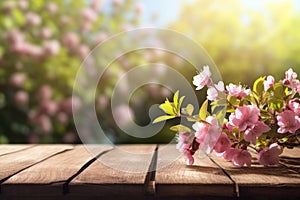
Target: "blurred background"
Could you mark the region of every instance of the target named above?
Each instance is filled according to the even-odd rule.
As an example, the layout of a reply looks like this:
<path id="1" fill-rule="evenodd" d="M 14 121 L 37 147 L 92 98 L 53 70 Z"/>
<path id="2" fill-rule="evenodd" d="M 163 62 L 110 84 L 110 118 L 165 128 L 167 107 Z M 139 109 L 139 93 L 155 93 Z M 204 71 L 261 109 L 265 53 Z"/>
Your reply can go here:
<path id="1" fill-rule="evenodd" d="M 159 0 L 0 0 L 0 143 L 80 143 L 72 117 L 72 100 L 74 105 L 80 107 L 82 103 L 77 99 L 71 98 L 73 85 L 76 74 L 83 60 L 95 46 L 115 34 L 139 27 L 155 27 L 172 29 L 188 36 L 204 47 L 218 67 L 225 83 L 240 83 L 250 86 L 257 77 L 271 74 L 278 80 L 283 79 L 285 70 L 292 67 L 300 76 L 300 1 L 294 0 L 258 0 L 254 1 L 240 0 L 191 0 L 185 1 Z M 151 105 L 161 103 L 167 97 L 173 96 L 171 91 L 164 87 L 157 85 L 147 85 L 135 91 L 128 105 L 122 105 L 117 108 L 118 117 L 113 119 L 110 104 L 110 99 L 114 86 L 122 74 L 138 65 L 149 62 L 163 62 L 184 74 L 191 81 L 196 72 L 185 60 L 168 53 L 149 49 L 121 56 L 113 62 L 112 67 L 101 78 L 95 102 L 98 118 L 106 133 L 112 137 L 115 143 L 166 143 L 175 135 L 165 129 L 158 134 L 152 137 L 144 139 L 135 138 L 127 135 L 120 130 L 115 123 L 126 124 L 129 118 L 133 118 L 138 125 L 145 125 L 151 122 L 146 114 Z M 199 93 L 199 102 L 205 96 Z M 164 74 L 164 70 L 157 72 Z"/>

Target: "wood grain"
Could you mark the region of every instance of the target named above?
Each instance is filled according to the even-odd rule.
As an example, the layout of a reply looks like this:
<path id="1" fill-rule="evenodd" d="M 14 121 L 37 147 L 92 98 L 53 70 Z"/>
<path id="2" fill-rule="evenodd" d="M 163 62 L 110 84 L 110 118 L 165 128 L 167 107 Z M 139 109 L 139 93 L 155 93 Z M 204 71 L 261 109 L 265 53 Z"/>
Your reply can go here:
<path id="1" fill-rule="evenodd" d="M 86 146 L 80 145 L 73 149 L 54 156 L 23 171 L 13 176 L 7 180 L 2 184 L 2 192 L 4 195 L 19 196 L 24 196 L 28 195 L 41 197 L 42 196 L 63 195 L 63 184 L 67 182 L 68 179 L 74 175 L 88 162 L 101 153 L 107 150 L 112 149 L 112 147 L 108 145 L 89 145 L 88 149 L 92 152 L 92 154 L 86 150 Z"/>
<path id="2" fill-rule="evenodd" d="M 11 145 L 1 144 L 0 147 L 0 156 L 2 156 L 8 154 L 13 153 L 33 147 L 35 145 L 24 145 L 26 144 L 22 145 L 24 144 L 16 145 Z"/>
<path id="3" fill-rule="evenodd" d="M 70 183 L 70 195 L 87 195 L 103 197 L 104 196 L 108 196 L 115 198 L 133 196 L 144 196 L 144 183 L 154 152 L 156 145 L 121 145 L 100 157 L 98 161 L 93 163 Z"/>
<path id="4" fill-rule="evenodd" d="M 2 182 L 8 177 L 9 177 L 22 170 L 46 159 L 49 157 L 61 152 L 72 149 L 74 147 L 70 145 L 39 145 L 31 148 L 26 149 L 12 154 L 8 154 L 0 157 L 0 163 L 1 167 L 0 176 L 0 182 Z"/>
<path id="5" fill-rule="evenodd" d="M 195 162 L 193 166 L 186 166 L 183 156 L 178 157 L 179 155 L 178 150 L 176 150 L 174 145 L 172 146 L 163 146 L 158 149 L 158 162 L 157 164 L 158 168 L 156 172 L 155 178 L 156 194 L 159 196 L 186 196 L 184 197 L 193 196 L 213 196 L 234 197 L 234 186 L 232 181 L 224 174 L 222 170 L 207 157 L 203 159 L 199 159 L 197 155 L 195 157 Z"/>
<path id="6" fill-rule="evenodd" d="M 238 186 L 239 191 L 238 195 L 243 198 L 258 196 L 258 197 L 273 198 L 283 198 L 287 197 L 296 198 L 300 197 L 300 174 L 286 167 L 281 165 L 272 167 L 264 167 L 258 163 L 256 159 L 253 159 L 251 168 L 246 167 L 238 168 L 233 166 L 232 163 L 220 158 L 213 154 L 212 159 L 229 174 L 232 179 Z"/>

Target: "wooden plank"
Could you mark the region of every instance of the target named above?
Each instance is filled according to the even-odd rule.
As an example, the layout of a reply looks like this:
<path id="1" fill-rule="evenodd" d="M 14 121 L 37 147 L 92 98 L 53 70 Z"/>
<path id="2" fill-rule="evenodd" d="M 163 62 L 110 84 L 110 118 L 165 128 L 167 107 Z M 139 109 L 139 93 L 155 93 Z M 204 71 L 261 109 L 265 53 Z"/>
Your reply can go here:
<path id="1" fill-rule="evenodd" d="M 8 155 L 1 156 L 0 163 L 0 183 L 2 182 L 9 177 L 22 170 L 35 164 L 36 163 L 40 162 L 45 159 L 56 154 L 73 148 L 73 146 L 69 145 L 40 145 L 11 154 L 6 154 Z"/>
<path id="2" fill-rule="evenodd" d="M 280 156 L 280 163 L 285 166 L 292 170 L 293 170 L 299 173 L 300 175 L 300 149 L 298 146 L 297 148 L 289 149 L 285 148 L 283 152 Z"/>
<path id="3" fill-rule="evenodd" d="M 223 159 L 218 157 L 214 154 L 212 154 L 213 160 L 226 171 L 226 172 L 237 185 L 238 187 L 238 196 L 245 198 L 249 197 L 280 198 L 300 198 L 300 174 L 282 165 L 270 167 L 265 167 L 261 165 L 257 162 L 257 159 L 253 159 L 251 168 L 246 167 L 238 168 L 233 166 L 231 162 L 226 161 Z"/>
<path id="4" fill-rule="evenodd" d="M 101 153 L 113 148 L 109 145 L 88 145 L 89 151 L 92 151 L 92 154 L 86 150 L 86 147 L 82 145 L 78 145 L 73 149 L 57 155 L 52 157 L 25 170 L 17 174 L 5 181 L 2 185 L 2 193 L 7 196 L 21 196 L 23 197 L 28 195 L 32 197 L 35 196 L 40 198 L 43 196 L 54 196 L 58 197 L 63 195 L 63 187 L 70 177 L 74 175 L 88 162 Z"/>
<path id="5" fill-rule="evenodd" d="M 195 196 L 234 197 L 234 187 L 233 183 L 220 168 L 207 157 L 202 159 L 195 155 L 195 162 L 193 166 L 186 166 L 183 156 L 181 156 L 173 144 L 167 146 L 160 146 L 158 150 L 158 158 L 157 169 L 155 177 L 155 181 L 156 193 L 157 196 L 163 196 L 184 197 Z"/>
<path id="6" fill-rule="evenodd" d="M 34 145 L 27 145 L 23 144 L 25 145 L 22 144 L 18 145 L 20 144 L 16 145 L 17 144 L 13 145 L 7 145 L 2 144 L 1 146 L 0 144 L 0 156 L 2 156 L 8 154 L 13 153 L 24 150 L 28 148 L 34 147 L 32 146 Z"/>
<path id="7" fill-rule="evenodd" d="M 144 196 L 144 183 L 156 146 L 157 145 L 121 145 L 100 157 L 100 159 L 93 163 L 73 180 L 70 183 L 70 192 L 69 196 L 76 197 L 81 196 L 104 197 L 116 198 L 134 196 Z"/>

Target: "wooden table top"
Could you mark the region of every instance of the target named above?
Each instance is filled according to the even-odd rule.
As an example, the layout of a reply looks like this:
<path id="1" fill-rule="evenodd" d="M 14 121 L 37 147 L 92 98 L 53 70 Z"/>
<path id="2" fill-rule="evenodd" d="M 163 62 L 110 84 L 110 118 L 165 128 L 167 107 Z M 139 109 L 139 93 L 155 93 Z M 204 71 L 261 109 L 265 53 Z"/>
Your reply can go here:
<path id="1" fill-rule="evenodd" d="M 107 145 L 90 145 L 88 149 L 94 153 L 89 153 L 84 145 L 0 145 L 0 199 L 6 200 L 17 199 L 126 199 L 130 198 L 143 199 L 207 199 L 221 198 L 230 199 L 234 197 L 251 198 L 300 199 L 300 148 L 284 151 L 279 165 L 274 167 L 264 167 L 258 164 L 254 158 L 251 168 L 244 167 L 240 168 L 233 167 L 231 163 L 219 158 L 213 154 L 203 159 L 197 158 L 193 166 L 185 166 L 183 157 L 174 160 L 174 155 L 178 155 L 174 145 L 169 146 L 155 145 L 121 145 L 114 147 Z M 131 152 L 126 154 L 121 152 Z"/>

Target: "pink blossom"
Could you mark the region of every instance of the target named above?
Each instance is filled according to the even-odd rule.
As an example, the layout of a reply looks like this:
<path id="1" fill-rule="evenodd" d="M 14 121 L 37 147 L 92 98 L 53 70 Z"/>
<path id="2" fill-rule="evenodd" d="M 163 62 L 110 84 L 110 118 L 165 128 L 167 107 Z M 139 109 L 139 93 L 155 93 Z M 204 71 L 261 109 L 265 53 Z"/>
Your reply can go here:
<path id="1" fill-rule="evenodd" d="M 95 11 L 99 11 L 102 7 L 103 9 L 104 3 L 105 5 L 105 0 L 92 0 L 91 6 L 93 10 L 94 9 Z"/>
<path id="2" fill-rule="evenodd" d="M 275 80 L 273 76 L 268 76 L 266 80 L 264 82 L 264 90 L 266 91 L 274 85 Z"/>
<path id="3" fill-rule="evenodd" d="M 14 73 L 10 78 L 10 82 L 13 86 L 18 87 L 22 87 L 24 84 L 26 80 L 26 75 L 23 73 Z"/>
<path id="4" fill-rule="evenodd" d="M 205 85 L 209 84 L 211 80 L 210 81 L 211 74 L 210 70 L 208 66 L 204 66 L 203 69 L 203 71 L 197 75 L 193 77 L 193 84 L 198 87 L 195 89 L 198 90 L 202 89 Z"/>
<path id="5" fill-rule="evenodd" d="M 57 112 L 58 108 L 58 106 L 56 102 L 50 101 L 45 101 L 41 103 L 40 106 L 40 112 L 46 114 L 50 116 L 52 116 Z"/>
<path id="6" fill-rule="evenodd" d="M 220 137 L 219 137 L 217 142 L 214 147 L 214 149 L 217 153 L 221 153 L 225 151 L 230 148 L 231 144 L 231 142 L 225 133 L 221 133 Z"/>
<path id="7" fill-rule="evenodd" d="M 84 8 L 81 13 L 81 15 L 84 21 L 87 22 L 85 21 L 91 22 L 95 22 L 97 20 L 98 16 L 97 11 L 96 13 L 93 9 L 89 8 Z"/>
<path id="8" fill-rule="evenodd" d="M 51 56 L 58 55 L 58 54 L 60 50 L 60 44 L 59 42 L 55 40 L 50 40 L 52 41 L 48 41 L 44 42 L 43 47 L 43 52 L 44 56 Z"/>
<path id="9" fill-rule="evenodd" d="M 247 150 L 241 149 L 237 149 L 237 151 L 235 151 L 233 156 L 232 157 L 232 161 L 233 165 L 241 167 L 245 165 L 247 165 L 249 168 L 251 165 L 251 160 L 252 156 L 251 155 Z"/>
<path id="10" fill-rule="evenodd" d="M 52 36 L 52 32 L 50 28 L 46 27 L 42 27 L 44 28 L 41 28 L 40 32 L 40 36 L 44 39 L 47 39 L 51 37 Z"/>
<path id="11" fill-rule="evenodd" d="M 227 149 L 222 153 L 216 154 L 219 156 L 220 156 L 226 160 L 231 161 L 236 153 L 237 153 L 238 149 L 236 149 L 232 147 L 231 147 Z"/>
<path id="12" fill-rule="evenodd" d="M 28 8 L 28 4 L 29 5 L 27 0 L 19 0 L 17 4 L 20 9 L 22 10 L 26 10 Z"/>
<path id="13" fill-rule="evenodd" d="M 200 144 L 199 149 L 203 150 L 207 153 L 210 153 L 213 149 L 218 140 L 219 137 L 221 133 L 219 129 L 219 127 L 218 122 L 216 118 L 212 116 L 208 116 L 206 119 L 206 122 L 198 122 L 194 123 L 192 127 L 196 131 L 195 133 L 196 141 Z"/>
<path id="14" fill-rule="evenodd" d="M 15 103 L 19 106 L 23 106 L 27 104 L 28 102 L 29 97 L 27 92 L 23 91 L 20 91 L 16 92 L 14 99 L 15 99 Z"/>
<path id="15" fill-rule="evenodd" d="M 238 127 L 240 131 L 242 131 L 246 130 L 247 126 L 255 125 L 259 119 L 260 111 L 256 105 L 252 104 L 247 106 L 246 105 L 238 107 L 235 111 L 235 112 L 230 115 L 229 118 L 229 125 L 233 127 Z"/>
<path id="16" fill-rule="evenodd" d="M 64 135 L 63 140 L 65 143 L 72 143 L 76 142 L 77 139 L 76 134 L 75 134 L 72 132 L 68 132 Z"/>
<path id="17" fill-rule="evenodd" d="M 25 16 L 27 24 L 30 26 L 36 26 L 40 24 L 41 24 L 42 21 L 39 15 L 35 13 L 31 12 L 27 12 Z"/>
<path id="18" fill-rule="evenodd" d="M 188 132 L 179 132 L 178 135 L 176 149 L 177 149 L 181 152 L 184 153 L 186 149 L 187 150 L 191 148 L 190 136 L 192 135 Z"/>
<path id="19" fill-rule="evenodd" d="M 37 124 L 38 124 L 41 131 L 41 133 L 42 133 L 46 134 L 51 132 L 53 127 L 52 128 L 52 124 L 50 118 L 46 115 L 41 115 L 39 116 L 38 117 L 36 123 Z"/>
<path id="20" fill-rule="evenodd" d="M 82 25 L 81 23 L 80 29 L 81 31 L 86 32 L 90 31 L 92 27 L 92 23 L 88 21 L 84 22 Z"/>
<path id="21" fill-rule="evenodd" d="M 60 103 L 60 109 L 66 113 L 69 114 L 71 114 L 79 110 L 81 106 L 81 100 L 77 97 L 73 96 L 75 97 L 70 97 L 64 100 Z"/>
<path id="22" fill-rule="evenodd" d="M 247 96 L 251 93 L 251 90 L 250 89 L 246 89 L 244 88 L 240 85 L 237 86 L 237 85 L 231 83 L 227 86 L 226 87 L 226 91 L 227 89 L 228 93 L 230 96 L 234 96 L 239 98 L 243 98 Z"/>
<path id="23" fill-rule="evenodd" d="M 25 42 L 23 41 L 25 40 L 24 37 L 23 33 L 22 33 L 18 30 L 14 30 L 10 32 L 6 34 L 7 35 L 3 38 L 5 39 L 9 42 L 14 44 L 19 43 Z"/>
<path id="24" fill-rule="evenodd" d="M 107 107 L 109 102 L 108 98 L 104 95 L 99 95 L 98 100 L 97 98 L 98 107 L 100 107 L 100 109 L 106 108 Z"/>
<path id="25" fill-rule="evenodd" d="M 96 38 L 96 42 L 97 44 L 102 42 L 108 38 L 108 35 L 106 33 L 102 32 L 101 33 L 100 32 Z"/>
<path id="26" fill-rule="evenodd" d="M 55 14 L 58 10 L 57 4 L 53 2 L 49 2 L 48 4 L 47 2 L 46 9 L 50 14 Z"/>
<path id="27" fill-rule="evenodd" d="M 186 165 L 193 165 L 194 161 L 193 155 L 192 154 L 190 150 L 185 150 L 184 152 L 184 156 L 186 163 Z"/>
<path id="28" fill-rule="evenodd" d="M 58 114 L 57 112 L 56 118 L 59 123 L 63 125 L 66 125 L 68 121 L 68 115 L 67 114 L 63 112 L 59 112 Z"/>
<path id="29" fill-rule="evenodd" d="M 80 45 L 78 49 L 78 53 L 81 58 L 81 59 L 85 59 L 90 52 L 90 48 L 86 45 Z"/>
<path id="30" fill-rule="evenodd" d="M 70 32 L 65 35 L 64 36 L 62 42 L 64 45 L 71 49 L 72 49 L 78 46 L 80 42 L 80 39 L 76 33 Z"/>
<path id="31" fill-rule="evenodd" d="M 297 78 L 297 74 L 294 72 L 292 68 L 290 68 L 287 72 L 286 70 L 285 76 L 285 80 L 284 78 L 283 83 L 292 89 L 300 93 L 300 82 Z"/>
<path id="32" fill-rule="evenodd" d="M 135 12 L 138 14 L 142 14 L 144 11 L 144 5 L 140 3 L 138 4 L 137 4 L 135 8 Z"/>
<path id="33" fill-rule="evenodd" d="M 277 143 L 273 143 L 268 147 L 264 149 L 259 152 L 258 157 L 259 163 L 265 166 L 274 165 L 278 164 L 279 162 L 279 156 L 281 153 L 281 151 L 278 144 Z"/>
<path id="34" fill-rule="evenodd" d="M 278 114 L 277 117 L 276 116 L 278 122 L 277 123 L 279 127 L 278 130 L 279 133 L 287 133 L 287 132 L 291 133 L 295 133 L 300 127 L 300 119 L 293 111 L 289 110 L 285 110 L 284 112 Z"/>
<path id="35" fill-rule="evenodd" d="M 295 98 L 290 101 L 289 102 L 288 106 L 296 115 L 300 117 L 300 100 L 299 98 Z"/>
<path id="36" fill-rule="evenodd" d="M 218 84 L 215 84 L 214 87 L 209 87 L 207 91 L 207 99 L 211 101 L 213 101 L 217 99 L 218 95 L 218 91 L 223 92 L 224 90 L 224 83 L 221 81 L 219 81 Z"/>
<path id="37" fill-rule="evenodd" d="M 131 122 L 134 118 L 134 113 L 132 109 L 127 105 L 123 104 L 124 105 L 120 105 L 115 108 L 113 108 L 113 113 L 114 119 L 117 125 L 121 127 L 123 127 Z"/>
<path id="38" fill-rule="evenodd" d="M 262 134 L 271 130 L 271 128 L 263 122 L 259 121 L 256 121 L 258 122 L 254 125 L 250 126 L 250 128 L 246 129 L 244 137 L 245 141 L 250 142 L 253 144 L 256 144 L 256 138 L 262 135 Z"/>
<path id="39" fill-rule="evenodd" d="M 50 100 L 52 96 L 52 90 L 50 86 L 48 85 L 44 85 L 42 86 L 41 86 L 38 92 L 38 97 L 40 102 L 44 102 Z"/>

